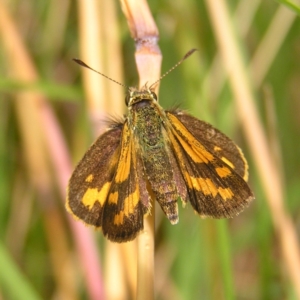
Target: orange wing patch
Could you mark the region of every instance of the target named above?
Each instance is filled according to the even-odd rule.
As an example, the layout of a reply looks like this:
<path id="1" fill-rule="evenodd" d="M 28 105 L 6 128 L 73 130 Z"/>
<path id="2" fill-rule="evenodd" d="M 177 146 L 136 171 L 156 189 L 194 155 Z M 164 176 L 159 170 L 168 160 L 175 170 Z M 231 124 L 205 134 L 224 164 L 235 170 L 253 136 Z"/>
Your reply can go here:
<path id="1" fill-rule="evenodd" d="M 122 211 L 115 215 L 114 220 L 114 224 L 116 225 L 120 225 L 124 224 L 124 217 L 128 217 L 127 218 L 132 214 L 134 214 L 135 209 L 137 205 L 139 202 L 139 192 L 138 185 L 136 191 L 128 196 L 124 201 L 124 206 Z"/>
<path id="2" fill-rule="evenodd" d="M 100 205 L 102 207 L 105 202 L 110 188 L 111 182 L 108 182 L 104 184 L 100 191 L 99 192 L 97 188 L 88 188 L 83 197 L 81 201 L 85 207 L 86 206 L 90 211 L 97 201 Z"/>

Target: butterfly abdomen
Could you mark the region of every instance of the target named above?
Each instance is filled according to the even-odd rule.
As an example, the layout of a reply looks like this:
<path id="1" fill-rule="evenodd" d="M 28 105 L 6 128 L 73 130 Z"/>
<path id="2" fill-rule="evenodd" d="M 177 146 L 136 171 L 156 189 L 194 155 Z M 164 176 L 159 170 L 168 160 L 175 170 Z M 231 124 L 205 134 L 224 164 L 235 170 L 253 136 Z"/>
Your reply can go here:
<path id="1" fill-rule="evenodd" d="M 177 207 L 178 194 L 173 174 L 172 167 L 169 156 L 165 139 L 163 135 L 163 125 L 158 108 L 157 106 L 151 106 L 151 101 L 144 100 L 134 105 L 133 110 L 133 122 L 134 134 L 142 160 L 145 174 L 146 175 L 156 199 L 171 222 L 174 224 L 178 222 L 178 205 Z"/>

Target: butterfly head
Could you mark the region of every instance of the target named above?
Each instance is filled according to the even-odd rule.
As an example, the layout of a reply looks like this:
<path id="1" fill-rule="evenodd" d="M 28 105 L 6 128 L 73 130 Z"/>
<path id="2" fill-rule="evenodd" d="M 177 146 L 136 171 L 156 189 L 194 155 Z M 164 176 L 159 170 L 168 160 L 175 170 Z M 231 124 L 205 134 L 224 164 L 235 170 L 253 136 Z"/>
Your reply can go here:
<path id="1" fill-rule="evenodd" d="M 144 87 L 139 90 L 140 89 L 133 88 L 129 88 L 125 98 L 125 102 L 128 108 L 140 102 L 150 101 L 151 102 L 157 102 L 157 96 L 153 89 L 149 88 L 146 86 L 144 86 Z"/>

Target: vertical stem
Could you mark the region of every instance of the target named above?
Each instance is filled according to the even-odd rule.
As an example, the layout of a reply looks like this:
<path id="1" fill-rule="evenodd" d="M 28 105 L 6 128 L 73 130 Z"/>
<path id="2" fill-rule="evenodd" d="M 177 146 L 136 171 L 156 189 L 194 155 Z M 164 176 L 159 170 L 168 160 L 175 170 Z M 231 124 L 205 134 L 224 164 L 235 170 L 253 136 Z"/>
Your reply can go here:
<path id="1" fill-rule="evenodd" d="M 137 246 L 138 244 L 137 258 L 138 262 L 137 267 L 137 300 L 150 300 L 154 299 L 154 259 L 155 237 L 155 221 L 154 223 L 155 215 L 155 206 L 153 205 L 151 213 L 148 217 L 144 218 L 144 230 L 138 237 Z"/>
<path id="2" fill-rule="evenodd" d="M 157 44 L 158 38 L 158 31 L 153 19 L 147 3 L 145 0 L 121 0 L 123 11 L 127 19 L 131 34 L 135 41 L 136 45 L 136 51 L 135 56 L 140 82 L 139 86 L 141 87 L 146 83 L 154 83 L 159 77 L 162 57 Z M 154 231 L 155 201 L 153 201 L 151 214 L 144 219 L 144 231 L 139 235 L 138 240 L 137 269 L 137 300 L 149 300 L 154 299 L 154 248 L 155 243 L 154 236 Z"/>

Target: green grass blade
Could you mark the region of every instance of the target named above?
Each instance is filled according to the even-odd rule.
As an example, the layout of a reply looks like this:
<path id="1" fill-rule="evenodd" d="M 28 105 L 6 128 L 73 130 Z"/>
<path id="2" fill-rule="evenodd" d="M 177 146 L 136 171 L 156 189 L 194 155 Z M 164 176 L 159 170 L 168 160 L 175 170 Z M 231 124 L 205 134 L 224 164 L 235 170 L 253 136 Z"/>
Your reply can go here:
<path id="1" fill-rule="evenodd" d="M 300 7 L 293 3 L 289 1 L 285 0 L 275 0 L 278 2 L 286 6 L 296 13 L 296 14 L 300 15 Z"/>
<path id="2" fill-rule="evenodd" d="M 7 299 L 12 299 L 21 300 L 25 299 L 30 300 L 37 300 L 41 298 L 30 284 L 29 282 L 21 272 L 12 259 L 10 255 L 7 251 L 4 245 L 0 242 L 0 285 L 3 292 L 7 297 Z"/>
<path id="3" fill-rule="evenodd" d="M 222 275 L 225 299 L 230 300 L 235 300 L 234 291 L 234 287 L 232 269 L 233 271 L 232 264 L 232 260 L 230 246 L 230 241 L 228 229 L 228 225 L 227 220 L 220 220 L 216 222 L 217 233 L 218 235 L 218 245 L 220 261 L 221 271 Z"/>

